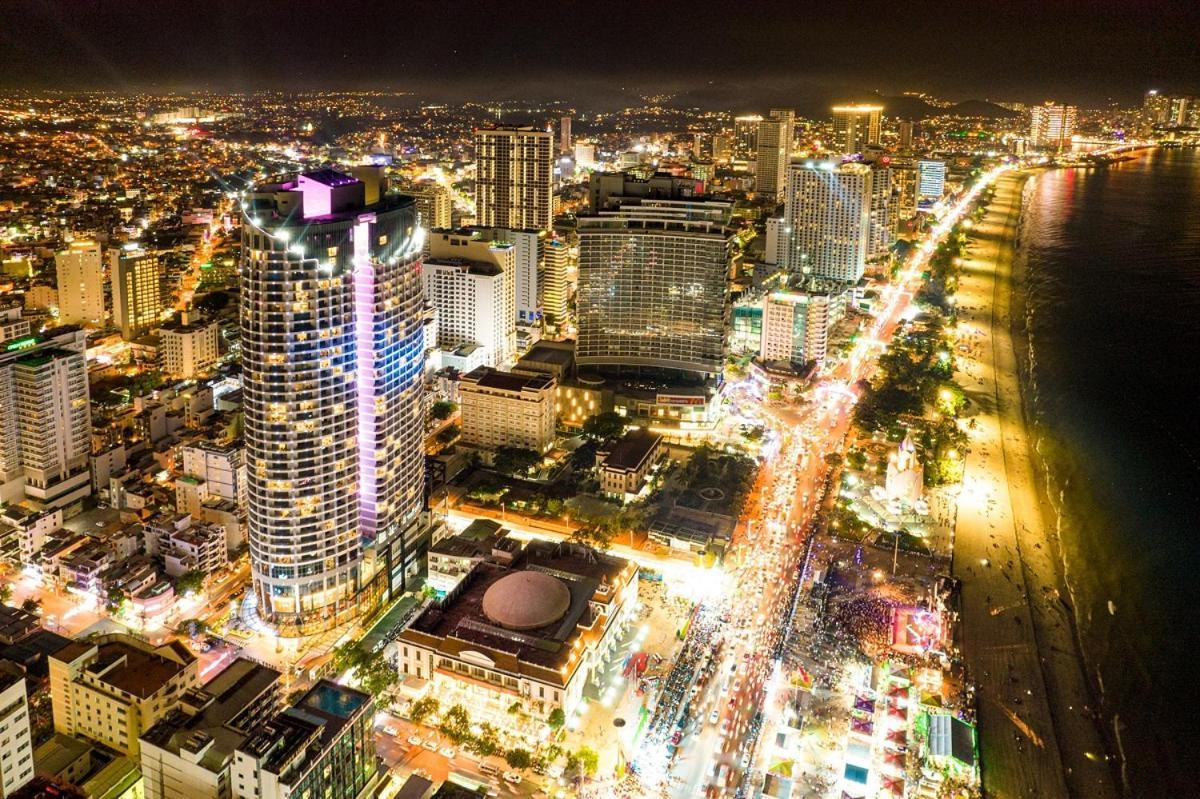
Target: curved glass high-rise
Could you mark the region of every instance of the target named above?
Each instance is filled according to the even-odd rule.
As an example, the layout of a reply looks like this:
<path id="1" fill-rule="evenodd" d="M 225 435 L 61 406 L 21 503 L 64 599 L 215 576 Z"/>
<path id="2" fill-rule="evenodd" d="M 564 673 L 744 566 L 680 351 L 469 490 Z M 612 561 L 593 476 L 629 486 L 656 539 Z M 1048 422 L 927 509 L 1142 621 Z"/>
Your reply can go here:
<path id="1" fill-rule="evenodd" d="M 306 635 L 346 621 L 377 602 L 424 552 L 426 530 L 420 519 L 424 501 L 420 239 L 416 206 L 410 198 L 386 194 L 378 174 L 364 173 L 362 179 L 322 169 L 283 183 L 258 186 L 243 198 L 241 316 L 250 556 L 259 616 L 284 635 Z"/>

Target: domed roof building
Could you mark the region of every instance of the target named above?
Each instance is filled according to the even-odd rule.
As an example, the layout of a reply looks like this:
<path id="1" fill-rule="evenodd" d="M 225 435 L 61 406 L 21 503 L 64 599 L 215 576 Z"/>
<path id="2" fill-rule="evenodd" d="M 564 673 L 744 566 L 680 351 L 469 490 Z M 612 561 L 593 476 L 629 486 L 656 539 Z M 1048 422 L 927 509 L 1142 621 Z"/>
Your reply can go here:
<path id="1" fill-rule="evenodd" d="M 529 711 L 542 716 L 557 707 L 569 713 L 582 700 L 584 687 L 603 671 L 602 665 L 621 655 L 616 644 L 635 617 L 639 569 L 630 561 L 576 546 L 533 541 L 520 548 L 516 545 L 505 548 L 504 557 L 495 556 L 479 561 L 442 599 L 431 604 L 390 644 L 402 675 L 429 682 L 428 691 L 444 704 L 460 703 L 471 709 L 472 718 L 505 727 L 514 717 L 508 711 L 514 702 L 522 702 Z"/>
<path id="2" fill-rule="evenodd" d="M 538 571 L 519 571 L 504 576 L 488 588 L 482 599 L 483 614 L 489 619 L 504 628 L 517 631 L 541 628 L 561 619 L 570 607 L 571 595 L 566 585 L 556 577 Z"/>

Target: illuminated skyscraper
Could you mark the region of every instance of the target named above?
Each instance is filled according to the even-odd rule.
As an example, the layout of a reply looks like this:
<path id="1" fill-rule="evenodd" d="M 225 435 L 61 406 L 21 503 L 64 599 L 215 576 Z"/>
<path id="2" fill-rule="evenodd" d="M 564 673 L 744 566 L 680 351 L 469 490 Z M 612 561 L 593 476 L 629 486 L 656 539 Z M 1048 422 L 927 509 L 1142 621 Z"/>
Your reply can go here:
<path id="1" fill-rule="evenodd" d="M 427 230 L 452 227 L 452 199 L 449 189 L 435 182 L 429 181 L 416 184 L 404 192 L 415 199 L 421 222 L 421 226 Z"/>
<path id="2" fill-rule="evenodd" d="M 83 330 L 67 328 L 65 332 L 51 331 L 44 335 L 27 334 L 0 343 L 0 502 L 17 502 L 27 499 L 53 507 L 65 507 L 92 493 L 89 463 L 91 436 L 89 388 L 85 355 L 86 336 Z"/>
<path id="3" fill-rule="evenodd" d="M 757 139 L 756 194 L 775 202 L 782 201 L 786 180 L 786 171 L 790 158 L 794 124 L 794 112 L 787 109 L 772 109 L 768 118 L 760 121 Z"/>
<path id="4" fill-rule="evenodd" d="M 105 319 L 103 267 L 100 244 L 90 241 L 77 241 L 71 243 L 67 249 L 57 253 L 55 259 L 60 323 L 96 327 L 102 327 Z"/>
<path id="5" fill-rule="evenodd" d="M 423 557 L 429 531 L 421 519 L 424 486 L 420 256 L 421 239 L 413 200 L 385 193 L 368 206 L 364 181 L 326 169 L 301 175 L 294 181 L 259 186 L 245 197 L 241 278 L 242 353 L 251 568 L 259 615 L 285 635 L 306 635 L 349 619 L 401 587 Z"/>
<path id="6" fill-rule="evenodd" d="M 882 106 L 859 104 L 836 106 L 832 109 L 835 135 L 835 144 L 839 153 L 846 154 L 863 152 L 868 146 L 879 145 L 881 121 Z"/>
<path id="7" fill-rule="evenodd" d="M 550 132 L 531 127 L 495 127 L 476 129 L 475 134 L 476 164 L 476 221 L 480 226 L 514 229 L 549 230 L 553 220 L 553 141 Z"/>
<path id="8" fill-rule="evenodd" d="M 1077 109 L 1073 106 L 1055 104 L 1052 100 L 1030 109 L 1030 142 L 1032 146 L 1058 150 L 1070 146 L 1075 127 Z"/>
<path id="9" fill-rule="evenodd" d="M 577 363 L 581 366 L 649 367 L 708 376 L 719 374 L 723 367 L 729 266 L 733 232 L 729 225 L 732 207 L 726 202 L 697 199 L 687 200 L 632 199 L 615 209 L 579 219 L 580 255 L 579 270 Z"/>
<path id="10" fill-rule="evenodd" d="M 559 121 L 559 154 L 568 154 L 572 152 L 573 145 L 572 132 L 572 118 L 569 116 L 562 116 Z"/>
<path id="11" fill-rule="evenodd" d="M 548 325 L 561 329 L 567 321 L 570 288 L 568 272 L 569 264 L 569 248 L 564 240 L 556 238 L 545 240 L 544 254 L 543 311 Z"/>
<path id="12" fill-rule="evenodd" d="M 871 252 L 871 212 L 874 195 L 873 170 L 866 164 L 829 161 L 793 161 L 789 167 L 784 219 L 787 239 L 787 267 L 791 272 L 847 282 L 856 282 L 863 276 L 866 261 Z"/>
<path id="13" fill-rule="evenodd" d="M 752 160 L 757 156 L 759 124 L 763 121 L 763 117 L 756 115 L 747 115 L 734 118 L 734 146 L 733 157 L 737 160 Z"/>
<path id="14" fill-rule="evenodd" d="M 918 200 L 931 200 L 936 203 L 942 199 L 945 189 L 946 165 L 945 161 L 934 159 L 922 159 L 917 162 L 917 190 Z"/>
<path id="15" fill-rule="evenodd" d="M 872 170 L 870 216 L 870 240 L 868 248 L 868 259 L 881 258 L 887 254 L 895 238 L 896 226 L 896 207 L 893 207 L 892 171 L 890 167 L 890 158 L 884 158 L 870 164 Z"/>
<path id="16" fill-rule="evenodd" d="M 120 328 L 125 339 L 131 340 L 148 332 L 159 324 L 165 305 L 163 287 L 163 269 L 160 257 L 130 244 L 123 249 L 111 251 L 110 266 L 114 323 Z"/>

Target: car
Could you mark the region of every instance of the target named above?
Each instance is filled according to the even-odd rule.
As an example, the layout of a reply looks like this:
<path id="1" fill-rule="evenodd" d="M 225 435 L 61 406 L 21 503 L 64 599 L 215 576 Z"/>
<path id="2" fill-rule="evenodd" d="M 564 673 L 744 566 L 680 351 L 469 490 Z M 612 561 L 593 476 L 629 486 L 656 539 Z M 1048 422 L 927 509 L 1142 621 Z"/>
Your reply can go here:
<path id="1" fill-rule="evenodd" d="M 709 716 L 709 723 L 715 725 L 719 720 L 719 709 L 713 709 Z"/>
<path id="2" fill-rule="evenodd" d="M 720 737 L 726 737 L 730 730 L 730 719 L 726 718 L 722 724 L 720 730 Z"/>
<path id="3" fill-rule="evenodd" d="M 439 748 L 439 745 L 437 741 L 433 739 L 423 741 L 423 745 L 425 749 L 436 752 Z"/>
<path id="4" fill-rule="evenodd" d="M 407 743 L 412 746 L 421 746 L 423 742 L 419 735 L 412 735 L 407 739 Z"/>
<path id="5" fill-rule="evenodd" d="M 453 759 L 457 754 L 456 750 L 452 747 L 448 746 L 444 747 L 440 750 L 440 754 L 448 759 Z"/>
<path id="6" fill-rule="evenodd" d="M 506 771 L 503 775 L 504 780 L 514 785 L 518 785 L 522 782 L 522 778 L 520 774 L 512 771 Z"/>
<path id="7" fill-rule="evenodd" d="M 383 732 L 388 735 L 394 737 L 398 735 L 399 731 L 397 728 L 391 725 L 385 725 L 382 729 Z"/>
<path id="8" fill-rule="evenodd" d="M 95 521 L 95 526 L 99 528 L 102 528 L 106 526 L 106 522 L 102 521 Z"/>

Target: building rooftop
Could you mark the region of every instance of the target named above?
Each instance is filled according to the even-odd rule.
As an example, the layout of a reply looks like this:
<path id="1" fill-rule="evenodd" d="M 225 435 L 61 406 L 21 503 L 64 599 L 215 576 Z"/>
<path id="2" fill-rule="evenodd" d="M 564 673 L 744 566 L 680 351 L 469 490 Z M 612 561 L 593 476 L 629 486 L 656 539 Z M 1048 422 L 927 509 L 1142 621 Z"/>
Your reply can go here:
<path id="1" fill-rule="evenodd" d="M 346 725 L 356 717 L 372 701 L 369 694 L 322 679 L 292 707 L 258 727 L 257 731 L 238 748 L 263 761 L 263 770 L 283 776 L 294 764 L 303 767 L 312 762 L 316 753 L 328 747 Z M 295 755 L 303 749 L 313 749 L 312 756 L 296 760 Z"/>
<path id="2" fill-rule="evenodd" d="M 484 594 L 482 601 L 482 611 L 488 619 L 506 629 L 519 631 L 546 627 L 561 618 L 571 606 L 571 593 L 563 581 L 549 574 L 535 571 L 516 571 L 501 578 L 491 585 Z"/>
<path id="3" fill-rule="evenodd" d="M 632 470 L 639 469 L 658 447 L 663 440 L 662 436 L 644 429 L 629 431 L 614 445 L 603 454 L 603 467 L 610 468 Z"/>
<path id="4" fill-rule="evenodd" d="M 485 519 L 477 519 L 460 533 L 443 539 L 432 545 L 429 550 L 433 554 L 458 557 L 487 557 L 498 547 L 506 551 L 519 548 L 519 543 L 504 539 L 508 532 L 496 521 Z"/>
<path id="5" fill-rule="evenodd" d="M 349 185 L 359 181 L 352 176 L 342 173 L 330 168 L 322 168 L 315 170 L 303 173 L 303 177 L 326 186 L 335 187 Z"/>
<path id="6" fill-rule="evenodd" d="M 552 364 L 562 366 L 569 366 L 573 358 L 573 350 L 560 346 L 554 346 L 538 342 L 520 359 L 520 363 L 526 361 Z"/>
<path id="7" fill-rule="evenodd" d="M 140 699 L 145 699 L 160 690 L 171 680 L 196 662 L 194 655 L 179 641 L 172 641 L 155 649 L 131 636 L 116 634 L 103 636 L 96 640 L 75 640 L 52 656 L 58 661 L 70 662 L 84 656 L 94 648 L 96 652 L 93 660 L 85 667 L 86 671 L 102 683 L 118 691 L 122 691 Z"/>
<path id="8" fill-rule="evenodd" d="M 19 608 L 0 604 L 0 643 L 10 645 L 23 640 L 41 629 L 38 617 Z"/>
<path id="9" fill-rule="evenodd" d="M 554 383 L 553 378 L 542 374 L 518 374 L 481 366 L 462 376 L 461 381 L 485 388 L 514 392 L 528 391 L 540 391 L 551 387 Z"/>
<path id="10" fill-rule="evenodd" d="M 231 758 L 238 745 L 242 743 L 249 732 L 239 720 L 250 717 L 252 713 L 274 689 L 281 676 L 278 671 L 243 658 L 238 658 L 202 688 L 189 691 L 180 699 L 187 708 L 174 710 L 144 734 L 142 740 L 178 755 L 183 751 L 189 754 L 210 771 L 219 771 Z M 267 699 L 268 710 L 274 709 L 274 702 Z"/>
<path id="11" fill-rule="evenodd" d="M 450 257 L 431 257 L 425 260 L 425 266 L 441 266 L 454 267 L 469 274 L 491 277 L 503 274 L 503 267 L 494 263 Z"/>
<path id="12" fill-rule="evenodd" d="M 555 669 L 567 665 L 572 641 L 582 627 L 590 628 L 596 619 L 592 603 L 598 592 L 621 581 L 630 564 L 621 558 L 573 546 L 531 540 L 509 566 L 485 561 L 477 564 L 453 592 L 421 613 L 404 633 L 450 639 L 487 648 L 542 668 Z M 524 572 L 536 572 L 539 577 L 508 579 Z M 490 593 L 499 585 L 498 594 Z M 522 628 L 505 628 L 515 624 Z"/>

